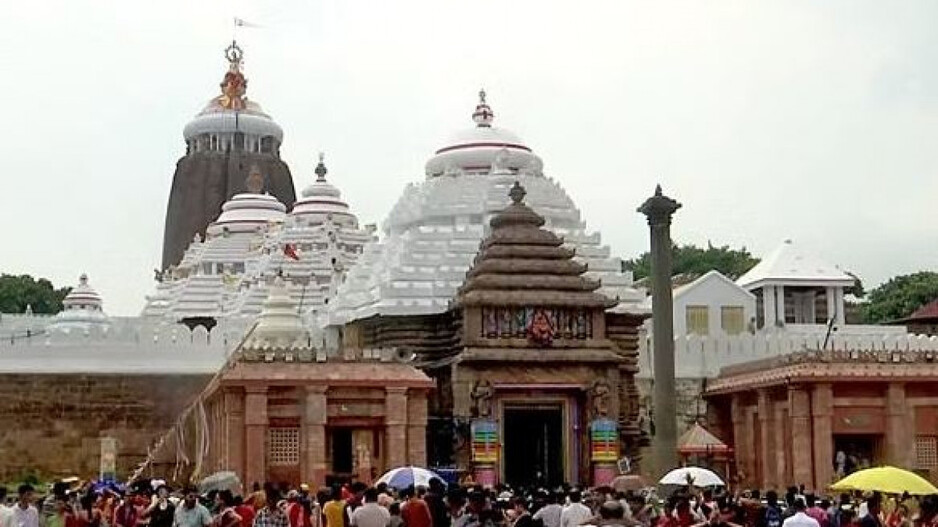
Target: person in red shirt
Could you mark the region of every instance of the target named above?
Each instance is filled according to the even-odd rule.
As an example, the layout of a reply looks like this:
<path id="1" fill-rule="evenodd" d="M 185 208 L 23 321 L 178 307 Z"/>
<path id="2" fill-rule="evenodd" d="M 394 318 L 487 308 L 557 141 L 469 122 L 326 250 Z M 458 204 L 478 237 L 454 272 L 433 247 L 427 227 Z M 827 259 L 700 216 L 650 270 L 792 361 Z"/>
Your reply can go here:
<path id="1" fill-rule="evenodd" d="M 407 527 L 433 527 L 433 522 L 431 513 L 429 507 L 425 501 L 418 495 L 413 486 L 410 486 L 405 492 L 407 499 L 401 507 L 401 517 Z"/>
<path id="2" fill-rule="evenodd" d="M 288 493 L 287 500 L 287 506 L 286 511 L 288 519 L 290 523 L 290 527 L 309 527 L 309 516 L 306 512 L 305 507 L 299 498 L 299 494 L 296 490 L 292 490 Z"/>
<path id="3" fill-rule="evenodd" d="M 237 496 L 235 499 L 235 512 L 242 518 L 241 523 L 242 527 L 252 527 L 254 519 L 256 514 L 254 509 L 251 505 L 244 503 L 242 496 Z"/>

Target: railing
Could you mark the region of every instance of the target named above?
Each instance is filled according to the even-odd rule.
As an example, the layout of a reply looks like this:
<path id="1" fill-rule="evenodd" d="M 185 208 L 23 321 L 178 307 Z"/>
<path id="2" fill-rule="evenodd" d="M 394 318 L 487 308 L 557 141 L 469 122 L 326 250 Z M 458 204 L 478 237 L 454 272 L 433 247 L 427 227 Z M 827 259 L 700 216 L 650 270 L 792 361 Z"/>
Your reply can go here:
<path id="1" fill-rule="evenodd" d="M 723 367 L 764 359 L 769 359 L 798 352 L 827 350 L 836 351 L 938 351 L 938 337 L 897 332 L 889 328 L 879 328 L 887 330 L 878 334 L 859 332 L 855 334 L 850 331 L 833 333 L 828 337 L 826 332 L 791 332 L 785 331 L 717 337 L 708 337 L 693 335 L 677 337 L 674 342 L 676 378 L 712 378 L 718 376 Z M 651 335 L 643 335 L 639 342 L 639 378 L 650 378 L 654 376 Z"/>
<path id="2" fill-rule="evenodd" d="M 89 325 L 85 327 L 53 328 L 54 317 L 19 317 L 12 320 L 5 314 L 0 327 L 0 351 L 41 347 L 92 347 L 104 349 L 129 348 L 212 348 L 227 349 L 237 343 L 246 329 L 246 323 L 223 321 L 211 330 L 199 326 L 191 330 L 182 324 L 171 324 L 139 317 L 111 317 L 109 325 Z"/>

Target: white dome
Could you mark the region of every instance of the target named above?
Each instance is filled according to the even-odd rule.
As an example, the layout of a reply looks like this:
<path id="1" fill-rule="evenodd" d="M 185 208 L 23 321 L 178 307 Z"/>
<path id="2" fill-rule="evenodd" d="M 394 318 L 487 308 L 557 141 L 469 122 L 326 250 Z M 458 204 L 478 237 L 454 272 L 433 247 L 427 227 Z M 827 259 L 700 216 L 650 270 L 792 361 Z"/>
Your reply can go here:
<path id="1" fill-rule="evenodd" d="M 259 138 L 274 137 L 279 145 L 282 141 L 283 133 L 281 127 L 270 118 L 256 102 L 249 100 L 246 95 L 247 81 L 241 70 L 243 52 L 234 41 L 225 51 L 225 56 L 229 63 L 229 68 L 220 84 L 221 94 L 210 100 L 199 114 L 187 124 L 183 132 L 186 142 L 208 134 L 232 134 L 239 132 L 245 135 Z"/>
<path id="2" fill-rule="evenodd" d="M 64 310 L 58 313 L 48 328 L 49 331 L 68 331 L 72 329 L 88 329 L 92 326 L 110 326 L 109 317 L 104 313 L 102 297 L 89 285 L 87 274 L 82 274 L 79 279 L 79 284 L 71 290 L 69 294 L 63 299 Z"/>
<path id="3" fill-rule="evenodd" d="M 223 134 L 239 132 L 248 135 L 262 137 L 273 136 L 278 143 L 282 143 L 283 137 L 282 128 L 268 116 L 262 113 L 254 113 L 249 110 L 239 110 L 215 109 L 210 102 L 209 108 L 200 113 L 191 121 L 187 124 L 184 130 L 184 139 L 190 140 L 206 134 Z"/>
<path id="4" fill-rule="evenodd" d="M 432 177 L 452 173 L 466 172 L 471 173 L 489 173 L 496 164 L 501 169 L 514 173 L 525 171 L 534 174 L 540 174 L 543 167 L 541 159 L 515 134 L 511 131 L 493 126 L 494 114 L 485 101 L 484 90 L 480 95 L 480 101 L 473 114 L 473 119 L 477 126 L 454 133 L 426 164 L 426 175 Z"/>
<path id="5" fill-rule="evenodd" d="M 299 216 L 313 214 L 332 213 L 349 214 L 349 205 L 341 199 L 341 191 L 336 187 L 328 182 L 325 178 L 328 171 L 324 163 L 324 157 L 320 153 L 319 162 L 315 170 L 318 178 L 302 191 L 303 198 L 296 202 L 291 213 L 294 216 Z"/>
<path id="6" fill-rule="evenodd" d="M 222 206 L 222 211 L 216 221 L 209 225 L 207 231 L 208 235 L 217 235 L 227 230 L 231 232 L 243 232 L 256 230 L 258 226 L 265 226 L 272 223 L 283 223 L 286 213 L 286 207 L 274 197 L 268 194 L 242 193 L 234 196 Z"/>

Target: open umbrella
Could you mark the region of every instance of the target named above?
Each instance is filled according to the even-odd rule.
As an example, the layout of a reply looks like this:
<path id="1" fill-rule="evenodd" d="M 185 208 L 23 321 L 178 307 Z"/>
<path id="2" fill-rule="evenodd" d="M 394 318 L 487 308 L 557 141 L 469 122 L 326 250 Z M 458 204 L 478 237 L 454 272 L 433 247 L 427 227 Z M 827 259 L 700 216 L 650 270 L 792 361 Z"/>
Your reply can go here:
<path id="1" fill-rule="evenodd" d="M 662 485 L 692 485 L 698 487 L 725 486 L 723 480 L 713 472 L 707 469 L 692 466 L 690 467 L 681 467 L 668 472 L 658 483 Z"/>
<path id="2" fill-rule="evenodd" d="M 212 491 L 230 490 L 234 493 L 240 493 L 241 487 L 241 482 L 236 473 L 229 471 L 220 471 L 204 478 L 199 484 L 199 490 L 203 495 Z"/>
<path id="3" fill-rule="evenodd" d="M 412 485 L 416 487 L 421 486 L 425 487 L 429 485 L 431 479 L 439 479 L 442 483 L 443 479 L 439 475 L 427 469 L 411 466 L 406 466 L 393 469 L 387 472 L 378 479 L 376 484 L 384 483 L 395 489 L 404 489 Z"/>
<path id="4" fill-rule="evenodd" d="M 914 495 L 925 495 L 938 494 L 938 489 L 928 481 L 914 473 L 909 471 L 890 466 L 884 466 L 857 471 L 835 483 L 830 488 L 835 491 L 876 491 L 894 494 L 901 494 L 905 492 Z"/>

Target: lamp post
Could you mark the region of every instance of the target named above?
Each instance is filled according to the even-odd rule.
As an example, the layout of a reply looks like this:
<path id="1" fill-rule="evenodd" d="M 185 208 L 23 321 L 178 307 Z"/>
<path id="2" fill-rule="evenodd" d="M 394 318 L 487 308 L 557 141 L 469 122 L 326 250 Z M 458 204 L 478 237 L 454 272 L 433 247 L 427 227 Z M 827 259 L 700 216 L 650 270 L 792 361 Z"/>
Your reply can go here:
<path id="1" fill-rule="evenodd" d="M 654 380 L 653 402 L 656 419 L 655 428 L 655 468 L 660 475 L 677 465 L 677 436 L 675 370 L 673 322 L 673 303 L 671 279 L 672 265 L 670 228 L 673 213 L 680 208 L 681 204 L 669 197 L 663 195 L 659 184 L 653 196 L 647 199 L 637 210 L 646 216 L 650 230 L 650 242 L 653 312 L 652 316 Z"/>

